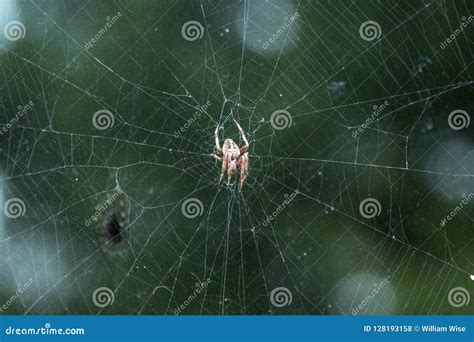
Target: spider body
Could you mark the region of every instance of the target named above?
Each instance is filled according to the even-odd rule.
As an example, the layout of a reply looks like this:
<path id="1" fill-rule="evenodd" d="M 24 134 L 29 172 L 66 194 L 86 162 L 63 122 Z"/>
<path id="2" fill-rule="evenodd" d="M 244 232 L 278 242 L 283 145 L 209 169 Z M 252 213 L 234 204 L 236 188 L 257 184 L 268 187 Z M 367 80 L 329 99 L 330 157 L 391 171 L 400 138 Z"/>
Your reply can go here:
<path id="1" fill-rule="evenodd" d="M 239 192 L 240 192 L 248 173 L 249 160 L 248 153 L 249 144 L 243 131 L 239 124 L 234 120 L 238 128 L 245 145 L 241 148 L 230 138 L 224 140 L 224 144 L 220 148 L 218 133 L 219 126 L 217 127 L 214 134 L 215 136 L 215 142 L 217 153 L 212 155 L 213 157 L 222 162 L 221 172 L 219 182 L 221 181 L 225 173 L 227 172 L 228 178 L 227 185 L 229 185 L 233 175 L 240 169 L 240 175 Z"/>

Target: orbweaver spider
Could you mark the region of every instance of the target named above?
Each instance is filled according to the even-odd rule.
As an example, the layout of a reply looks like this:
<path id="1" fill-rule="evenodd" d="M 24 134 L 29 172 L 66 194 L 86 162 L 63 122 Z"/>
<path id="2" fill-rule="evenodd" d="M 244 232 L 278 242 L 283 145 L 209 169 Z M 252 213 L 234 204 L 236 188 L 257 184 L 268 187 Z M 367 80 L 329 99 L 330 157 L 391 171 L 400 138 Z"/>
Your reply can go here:
<path id="1" fill-rule="evenodd" d="M 238 128 L 245 145 L 241 148 L 230 138 L 225 139 L 222 148 L 220 147 L 218 133 L 219 125 L 214 132 L 215 138 L 215 146 L 217 150 L 217 154 L 212 154 L 213 157 L 219 161 L 222 161 L 222 164 L 219 182 L 221 181 L 225 172 L 227 171 L 228 178 L 227 185 L 229 186 L 231 178 L 235 173 L 237 169 L 240 169 L 240 175 L 239 192 L 241 191 L 244 181 L 248 175 L 249 159 L 248 154 L 249 144 L 243 130 L 235 119 L 234 121 Z"/>

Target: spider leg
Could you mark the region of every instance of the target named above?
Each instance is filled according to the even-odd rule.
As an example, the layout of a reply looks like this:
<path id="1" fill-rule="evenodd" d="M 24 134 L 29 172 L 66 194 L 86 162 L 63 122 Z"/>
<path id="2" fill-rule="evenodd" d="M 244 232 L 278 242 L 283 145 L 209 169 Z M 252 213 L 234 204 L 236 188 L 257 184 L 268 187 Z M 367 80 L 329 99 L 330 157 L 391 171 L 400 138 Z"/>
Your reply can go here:
<path id="1" fill-rule="evenodd" d="M 220 183 L 227 168 L 228 162 L 227 158 L 223 157 L 222 162 L 221 172 L 220 174 L 219 183 Z"/>
<path id="2" fill-rule="evenodd" d="M 249 148 L 249 144 L 246 138 L 245 134 L 243 130 L 237 121 L 234 118 L 234 121 L 236 124 L 239 130 L 243 140 L 245 144 L 244 146 L 240 148 L 240 155 L 242 155 L 247 152 L 248 148 Z"/>
<path id="3" fill-rule="evenodd" d="M 228 177 L 227 186 L 229 187 L 232 175 L 232 173 L 230 172 L 228 172 Z"/>
<path id="4" fill-rule="evenodd" d="M 211 154 L 211 156 L 215 158 L 216 160 L 221 161 L 222 161 L 222 158 L 215 154 Z"/>
<path id="5" fill-rule="evenodd" d="M 241 192 L 242 187 L 246 178 L 247 178 L 248 173 L 248 169 L 249 161 L 247 153 L 245 153 L 240 157 L 239 161 L 240 171 L 240 177 L 239 192 Z"/>
<path id="6" fill-rule="evenodd" d="M 217 126 L 215 132 L 214 131 L 215 139 L 215 145 L 218 152 L 221 152 L 222 151 L 220 146 L 219 145 L 219 139 L 218 134 L 219 126 Z"/>
<path id="7" fill-rule="evenodd" d="M 229 155 L 227 163 L 227 173 L 228 177 L 227 186 L 229 186 L 231 179 L 232 175 L 233 177 L 234 171 L 232 169 L 231 157 Z"/>

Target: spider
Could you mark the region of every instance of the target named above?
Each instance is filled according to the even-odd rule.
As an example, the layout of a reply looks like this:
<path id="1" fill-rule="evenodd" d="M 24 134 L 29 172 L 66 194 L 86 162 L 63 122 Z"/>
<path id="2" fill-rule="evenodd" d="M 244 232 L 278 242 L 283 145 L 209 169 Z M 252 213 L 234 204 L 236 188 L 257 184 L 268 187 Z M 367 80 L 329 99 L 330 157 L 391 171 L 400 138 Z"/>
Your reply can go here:
<path id="1" fill-rule="evenodd" d="M 222 161 L 222 165 L 219 182 L 221 181 L 224 174 L 227 171 L 228 178 L 227 185 L 229 185 L 231 178 L 235 173 L 237 169 L 240 169 L 240 177 L 239 192 L 241 191 L 244 181 L 248 175 L 249 159 L 248 154 L 249 144 L 242 129 L 236 120 L 234 121 L 238 128 L 245 145 L 241 148 L 230 138 L 224 140 L 222 148 L 220 147 L 218 133 L 219 125 L 215 131 L 215 142 L 217 153 L 211 155 L 219 161 Z"/>

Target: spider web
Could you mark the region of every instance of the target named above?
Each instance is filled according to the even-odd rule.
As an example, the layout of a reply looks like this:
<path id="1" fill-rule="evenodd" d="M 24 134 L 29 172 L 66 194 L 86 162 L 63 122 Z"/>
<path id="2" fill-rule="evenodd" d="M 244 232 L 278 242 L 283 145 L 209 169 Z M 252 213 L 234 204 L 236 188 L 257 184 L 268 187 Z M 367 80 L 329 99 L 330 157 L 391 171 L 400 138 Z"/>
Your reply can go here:
<path id="1" fill-rule="evenodd" d="M 472 292 L 474 237 L 470 202 L 444 226 L 439 224 L 473 189 L 473 127 L 455 130 L 448 123 L 448 116 L 454 109 L 472 113 L 472 24 L 443 49 L 439 47 L 473 12 L 472 1 L 331 2 L 327 1 L 219 1 L 101 2 L 41 1 L 19 2 L 0 0 L 2 26 L 14 19 L 24 23 L 26 36 L 17 42 L 1 38 L 1 126 L 9 129 L 0 136 L 2 204 L 15 197 L 24 203 L 23 216 L 2 218 L 0 233 L 0 300 L 5 303 L 30 277 L 33 283 L 3 312 L 24 314 L 174 314 L 182 306 L 179 314 L 351 314 L 357 308 L 359 314 L 460 314 L 472 312 L 472 303 L 459 307 L 450 306 L 447 296 L 451 288 L 462 287 Z M 229 137 L 243 146 L 233 119 L 238 120 L 249 140 L 250 173 L 240 194 L 234 177 L 229 187 L 219 182 L 220 163 L 210 156 L 215 152 L 213 132 L 219 126 L 220 142 Z M 97 232 L 112 213 L 122 218 L 121 244 L 114 247 Z M 380 24 L 380 38 L 366 41 L 358 31 L 362 23 L 370 20 Z M 104 307 L 94 305 L 93 292 L 103 286 L 112 290 L 114 302 Z M 97 111 L 107 111 L 114 121 L 112 127 L 97 130 L 92 119 Z M 380 205 L 376 215 L 364 216 L 359 207 L 365 199 L 375 199 Z M 185 36 L 181 29 L 190 20 L 202 25 L 201 36 Z M 121 14 L 90 48 L 84 47 L 120 10 Z M 34 107 L 9 126 L 19 108 L 31 100 Z M 272 114 L 278 110 L 288 122 L 277 128 Z M 84 222 L 102 207 L 104 211 L 95 225 Z M 283 290 L 285 305 L 278 305 L 274 293 Z M 118 193 L 121 200 L 106 201 Z"/>

